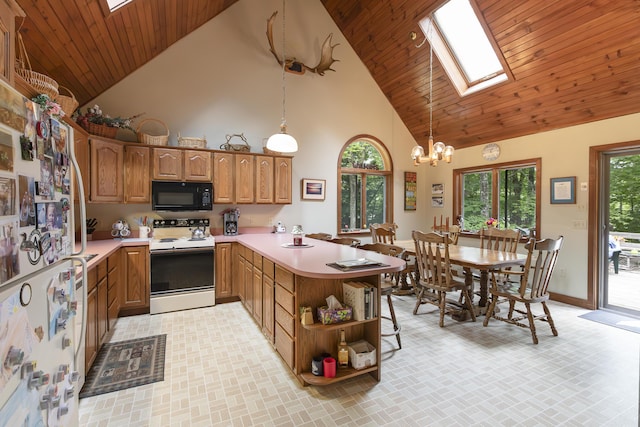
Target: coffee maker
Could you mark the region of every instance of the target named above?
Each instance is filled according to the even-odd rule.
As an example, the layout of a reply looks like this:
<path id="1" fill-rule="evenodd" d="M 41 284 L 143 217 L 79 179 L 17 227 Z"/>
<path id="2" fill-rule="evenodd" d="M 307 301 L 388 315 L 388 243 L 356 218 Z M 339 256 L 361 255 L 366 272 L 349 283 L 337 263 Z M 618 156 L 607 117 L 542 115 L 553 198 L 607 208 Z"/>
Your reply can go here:
<path id="1" fill-rule="evenodd" d="M 223 220 L 223 234 L 229 236 L 238 235 L 238 220 L 239 214 L 236 210 L 231 212 L 224 213 Z"/>

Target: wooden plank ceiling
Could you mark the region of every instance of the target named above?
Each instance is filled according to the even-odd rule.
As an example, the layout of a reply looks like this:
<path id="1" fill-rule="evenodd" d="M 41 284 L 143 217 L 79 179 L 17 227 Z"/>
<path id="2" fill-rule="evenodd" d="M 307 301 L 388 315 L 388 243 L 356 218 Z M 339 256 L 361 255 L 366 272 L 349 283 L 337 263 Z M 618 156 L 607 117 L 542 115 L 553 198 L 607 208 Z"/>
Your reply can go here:
<path id="1" fill-rule="evenodd" d="M 460 148 L 623 115 L 640 112 L 640 0 L 580 0 L 546 1 L 475 0 L 514 78 L 499 86 L 462 98 L 457 94 L 434 55 L 433 108 L 434 138 Z M 47 74 L 74 91 L 81 104 L 86 103 L 156 56 L 173 43 L 220 13 L 238 0 L 138 0 L 106 18 L 99 0 L 17 0 L 27 15 L 21 30 L 34 70 Z M 431 12 L 443 0 L 364 0 L 360 1 L 320 0 L 418 142 L 425 144 L 429 135 L 428 44 L 418 49 L 408 35 L 413 31 L 421 35 L 418 21 Z"/>

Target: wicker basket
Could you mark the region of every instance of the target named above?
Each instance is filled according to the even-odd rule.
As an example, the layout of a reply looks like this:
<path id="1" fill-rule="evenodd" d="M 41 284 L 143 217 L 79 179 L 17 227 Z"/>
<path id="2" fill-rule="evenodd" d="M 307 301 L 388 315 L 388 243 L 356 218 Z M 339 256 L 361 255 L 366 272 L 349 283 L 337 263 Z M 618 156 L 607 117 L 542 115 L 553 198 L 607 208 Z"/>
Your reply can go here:
<path id="1" fill-rule="evenodd" d="M 68 92 L 70 96 L 60 94 L 55 98 L 55 102 L 59 104 L 64 112 L 69 116 L 73 114 L 79 104 L 74 95 L 69 89 L 63 86 L 59 86 L 59 89 L 63 89 Z"/>
<path id="2" fill-rule="evenodd" d="M 19 75 L 39 93 L 46 94 L 50 99 L 54 100 L 58 95 L 58 83 L 53 79 L 43 74 L 32 71 L 30 62 L 20 33 L 18 32 L 17 36 L 18 48 L 18 53 L 16 58 L 15 71 Z"/>
<path id="3" fill-rule="evenodd" d="M 249 145 L 243 133 L 240 134 L 226 135 L 227 142 L 219 147 L 221 149 L 229 151 L 250 152 L 251 147 Z M 234 144 L 230 143 L 231 139 L 235 137 L 240 138 L 243 142 L 243 144 Z"/>
<path id="4" fill-rule="evenodd" d="M 117 134 L 118 128 L 116 127 L 110 127 L 105 125 L 88 122 L 86 130 L 93 135 L 115 139 Z"/>
<path id="5" fill-rule="evenodd" d="M 158 119 L 149 118 L 141 121 L 138 126 L 136 130 L 137 137 L 139 142 L 142 143 L 151 145 L 164 146 L 168 145 L 168 140 L 170 132 L 168 126 L 162 121 Z M 142 132 L 141 129 L 144 124 L 151 121 L 161 124 L 165 129 L 165 133 L 161 135 L 152 135 Z"/>
<path id="6" fill-rule="evenodd" d="M 205 148 L 207 144 L 206 137 L 204 134 L 202 138 L 192 137 L 182 137 L 178 131 L 178 147 L 201 148 Z"/>

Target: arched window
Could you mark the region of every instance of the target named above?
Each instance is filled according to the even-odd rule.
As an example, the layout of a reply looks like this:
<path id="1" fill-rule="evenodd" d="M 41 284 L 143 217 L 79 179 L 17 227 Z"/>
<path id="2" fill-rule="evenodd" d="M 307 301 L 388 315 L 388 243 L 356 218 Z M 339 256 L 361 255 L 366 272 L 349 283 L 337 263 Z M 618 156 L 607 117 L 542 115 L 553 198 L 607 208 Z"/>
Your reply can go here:
<path id="1" fill-rule="evenodd" d="M 393 199 L 392 195 L 393 181 L 393 170 L 391 156 L 382 142 L 373 136 L 365 135 L 359 135 L 347 141 L 340 154 L 338 168 L 338 234 L 359 233 L 368 232 L 369 224 L 376 223 L 393 222 Z"/>

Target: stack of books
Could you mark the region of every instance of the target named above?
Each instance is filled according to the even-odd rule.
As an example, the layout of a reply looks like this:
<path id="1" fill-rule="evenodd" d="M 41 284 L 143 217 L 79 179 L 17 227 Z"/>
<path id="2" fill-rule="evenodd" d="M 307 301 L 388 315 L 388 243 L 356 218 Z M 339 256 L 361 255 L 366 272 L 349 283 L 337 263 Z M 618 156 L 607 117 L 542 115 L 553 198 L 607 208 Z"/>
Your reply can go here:
<path id="1" fill-rule="evenodd" d="M 377 287 L 371 284 L 362 282 L 343 282 L 343 300 L 345 305 L 352 307 L 353 311 L 353 319 L 357 321 L 360 320 L 366 320 L 378 317 L 378 309 L 377 304 L 378 298 L 377 291 Z"/>

